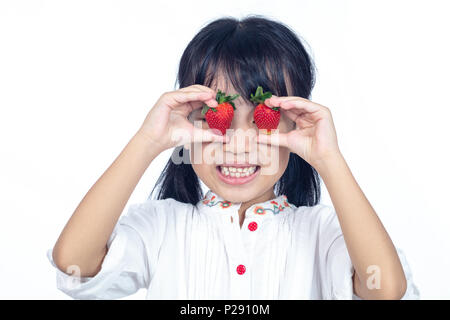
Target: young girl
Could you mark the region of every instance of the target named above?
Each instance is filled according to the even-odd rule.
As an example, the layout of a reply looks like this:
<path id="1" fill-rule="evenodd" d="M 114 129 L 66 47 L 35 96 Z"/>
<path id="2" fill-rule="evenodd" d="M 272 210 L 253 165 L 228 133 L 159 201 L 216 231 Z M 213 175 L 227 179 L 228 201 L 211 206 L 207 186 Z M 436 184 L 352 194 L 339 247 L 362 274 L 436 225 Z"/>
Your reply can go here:
<path id="1" fill-rule="evenodd" d="M 294 32 L 281 23 L 258 16 L 250 16 L 242 20 L 223 18 L 209 23 L 190 42 L 182 56 L 178 72 L 179 90 L 164 93 L 152 108 L 141 126 L 118 157 L 88 192 L 74 212 L 48 256 L 56 268 L 58 288 L 76 299 L 111 299 L 129 295 L 141 288 L 147 288 L 147 299 L 418 299 L 419 294 L 402 251 L 396 249 L 378 217 L 356 182 L 339 149 L 330 109 L 308 100 L 314 84 L 314 68 L 310 57 Z M 159 153 L 174 146 L 174 154 L 183 159 L 177 163 L 170 159 L 156 184 L 159 188 L 158 198 L 131 205 L 128 213 L 119 218 L 132 192 L 146 169 Z M 239 95 L 230 128 L 223 137 L 210 129 L 201 111 L 203 105 L 213 108 L 217 107 L 216 95 L 218 90 Z M 249 98 L 259 85 L 274 95 L 263 102 L 270 108 L 278 107 L 282 115 L 276 131 L 269 135 L 258 129 L 253 118 L 254 104 Z M 334 208 L 320 204 L 320 176 L 328 189 Z M 195 150 L 200 150 L 204 158 L 212 149 L 217 161 L 193 161 Z M 243 142 L 236 142 L 243 131 L 253 130 L 258 134 Z M 203 195 L 200 179 L 209 190 Z M 270 147 L 270 155 L 260 155 Z M 256 153 L 250 146 L 257 144 Z"/>

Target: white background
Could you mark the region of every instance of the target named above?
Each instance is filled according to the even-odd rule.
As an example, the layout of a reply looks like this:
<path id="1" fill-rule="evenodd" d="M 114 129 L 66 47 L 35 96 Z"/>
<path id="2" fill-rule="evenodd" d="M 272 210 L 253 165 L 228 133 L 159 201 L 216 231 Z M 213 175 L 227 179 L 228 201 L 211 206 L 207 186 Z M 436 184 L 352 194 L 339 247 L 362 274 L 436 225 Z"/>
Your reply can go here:
<path id="1" fill-rule="evenodd" d="M 203 25 L 226 14 L 240 18 L 248 14 L 262 14 L 286 23 L 310 44 L 318 70 L 318 81 L 311 99 L 332 109 L 341 149 L 361 187 L 381 218 L 396 246 L 404 250 L 423 299 L 450 299 L 448 272 L 450 268 L 449 211 L 449 101 L 450 48 L 448 34 L 450 26 L 448 1 L 225 1 L 0 1 L 0 189 L 1 205 L 0 240 L 0 299 L 69 299 L 55 286 L 55 271 L 46 258 L 46 250 L 52 247 L 65 224 L 84 195 L 120 152 L 141 124 L 148 111 L 163 92 L 173 90 L 179 60 L 186 45 Z M 148 169 L 127 204 L 145 201 L 169 156 L 168 151 L 159 156 Z M 146 292 L 142 290 L 128 298 L 143 298 Z M 325 192 L 323 202 L 331 204 Z"/>

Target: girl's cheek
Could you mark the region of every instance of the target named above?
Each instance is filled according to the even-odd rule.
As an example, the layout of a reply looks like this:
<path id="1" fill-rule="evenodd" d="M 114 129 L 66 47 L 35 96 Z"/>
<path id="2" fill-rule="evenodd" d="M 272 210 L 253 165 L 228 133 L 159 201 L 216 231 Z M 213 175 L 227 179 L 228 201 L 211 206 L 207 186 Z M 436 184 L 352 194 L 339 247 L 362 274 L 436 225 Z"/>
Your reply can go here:
<path id="1" fill-rule="evenodd" d="M 202 164 L 209 167 L 214 167 L 215 170 L 215 168 L 217 163 L 221 163 L 222 159 L 221 155 L 223 155 L 223 150 L 224 146 L 219 143 L 203 142 L 201 146 L 201 151 L 200 151 L 202 160 Z"/>
<path id="2" fill-rule="evenodd" d="M 269 145 L 262 144 L 258 145 L 258 161 L 262 166 L 266 166 L 271 165 L 276 162 L 278 162 L 279 156 L 279 147 L 274 145 Z"/>

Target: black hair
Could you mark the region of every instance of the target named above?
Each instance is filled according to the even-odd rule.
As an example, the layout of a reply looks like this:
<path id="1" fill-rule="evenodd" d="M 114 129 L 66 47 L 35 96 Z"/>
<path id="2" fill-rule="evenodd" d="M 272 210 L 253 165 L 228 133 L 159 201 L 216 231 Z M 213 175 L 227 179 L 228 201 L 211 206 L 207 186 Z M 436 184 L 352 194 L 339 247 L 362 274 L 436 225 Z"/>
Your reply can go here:
<path id="1" fill-rule="evenodd" d="M 298 36 L 286 25 L 259 15 L 250 15 L 240 20 L 232 17 L 223 17 L 209 23 L 200 30 L 190 42 L 183 53 L 180 61 L 177 78 L 180 89 L 197 83 L 210 87 L 219 70 L 223 71 L 223 75 L 234 87 L 243 99 L 251 105 L 250 96 L 260 86 L 278 96 L 285 96 L 289 95 L 309 98 L 315 83 L 315 69 L 312 59 L 305 49 Z M 274 193 L 278 195 L 285 194 L 289 202 L 297 206 L 313 206 L 320 202 L 320 178 L 316 170 L 298 155 L 291 152 L 287 168 L 275 186 Z M 150 197 L 159 185 L 158 199 L 172 198 L 178 201 L 195 205 L 203 196 L 200 181 L 188 160 L 176 165 L 170 158 L 150 194 Z M 182 158 L 189 152 L 180 146 L 175 148 L 174 152 L 178 152 Z"/>

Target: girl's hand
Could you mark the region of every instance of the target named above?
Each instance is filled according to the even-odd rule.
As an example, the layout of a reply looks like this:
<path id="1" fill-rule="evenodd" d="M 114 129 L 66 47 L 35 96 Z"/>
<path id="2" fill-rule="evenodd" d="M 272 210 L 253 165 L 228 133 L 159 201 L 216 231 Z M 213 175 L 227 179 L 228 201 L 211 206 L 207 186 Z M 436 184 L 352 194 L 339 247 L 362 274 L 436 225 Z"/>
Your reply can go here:
<path id="1" fill-rule="evenodd" d="M 257 141 L 261 143 L 283 146 L 288 148 L 306 161 L 311 165 L 316 168 L 328 160 L 340 155 L 335 129 L 330 111 L 327 107 L 314 103 L 307 99 L 292 96 L 284 97 L 273 96 L 265 100 L 265 104 L 269 107 L 280 107 L 280 111 L 286 115 L 295 122 L 295 129 L 286 133 L 280 133 L 279 130 L 275 131 L 270 135 L 258 134 Z"/>
<path id="2" fill-rule="evenodd" d="M 192 111 L 198 108 L 201 108 L 204 103 L 211 107 L 217 107 L 216 92 L 210 88 L 200 85 L 192 85 L 178 90 L 164 93 L 149 112 L 137 134 L 147 138 L 151 143 L 162 151 L 174 147 L 194 142 L 222 142 L 227 141 L 228 137 L 215 134 L 210 130 L 195 127 L 187 118 Z"/>

